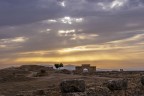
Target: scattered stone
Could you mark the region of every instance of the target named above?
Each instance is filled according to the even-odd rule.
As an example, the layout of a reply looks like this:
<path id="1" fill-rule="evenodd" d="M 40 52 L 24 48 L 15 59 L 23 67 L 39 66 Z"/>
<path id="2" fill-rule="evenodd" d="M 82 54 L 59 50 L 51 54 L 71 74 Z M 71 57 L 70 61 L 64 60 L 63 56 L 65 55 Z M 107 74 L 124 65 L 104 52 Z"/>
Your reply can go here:
<path id="1" fill-rule="evenodd" d="M 109 90 L 105 87 L 97 87 L 95 88 L 91 88 L 86 91 L 87 95 L 88 96 L 110 96 L 110 94 Z"/>
<path id="2" fill-rule="evenodd" d="M 141 80 L 142 85 L 144 85 L 144 75 L 143 77 L 142 75 Z"/>
<path id="3" fill-rule="evenodd" d="M 107 86 L 111 91 L 118 90 L 126 90 L 128 85 L 128 81 L 125 79 L 118 79 L 116 80 L 109 80 Z"/>
<path id="4" fill-rule="evenodd" d="M 81 79 L 75 79 L 71 80 L 66 80 L 62 81 L 60 85 L 61 91 L 62 93 L 66 93 L 77 92 L 84 92 L 85 90 L 85 81 Z"/>

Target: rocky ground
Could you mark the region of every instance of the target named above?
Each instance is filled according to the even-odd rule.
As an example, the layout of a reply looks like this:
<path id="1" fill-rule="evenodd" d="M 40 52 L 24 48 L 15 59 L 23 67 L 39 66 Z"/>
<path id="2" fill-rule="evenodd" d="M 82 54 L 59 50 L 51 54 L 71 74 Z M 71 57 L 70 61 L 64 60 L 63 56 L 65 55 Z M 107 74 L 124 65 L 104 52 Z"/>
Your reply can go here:
<path id="1" fill-rule="evenodd" d="M 48 70 L 41 75 L 41 71 L 35 72 L 37 71 L 33 71 L 25 70 L 25 71 L 21 69 L 14 70 L 10 69 L 8 69 L 0 71 L 0 96 L 144 96 L 144 86 L 141 85 L 140 79 L 143 74 L 143 72 L 121 72 L 123 73 L 117 72 L 97 72 L 96 74 L 90 75 L 80 75 L 68 74 L 68 72 L 65 73 L 56 71 L 54 70 L 48 71 Z M 60 83 L 64 80 L 71 80 L 73 79 L 80 79 L 85 81 L 85 85 L 86 89 L 84 92 L 73 93 L 69 93 L 68 95 L 63 94 L 60 89 Z M 123 90 L 111 91 L 107 88 L 107 81 L 110 80 L 117 79 L 121 79 L 119 78 L 124 78 L 128 79 L 128 86 L 127 90 Z M 38 76 L 37 74 L 38 72 Z"/>

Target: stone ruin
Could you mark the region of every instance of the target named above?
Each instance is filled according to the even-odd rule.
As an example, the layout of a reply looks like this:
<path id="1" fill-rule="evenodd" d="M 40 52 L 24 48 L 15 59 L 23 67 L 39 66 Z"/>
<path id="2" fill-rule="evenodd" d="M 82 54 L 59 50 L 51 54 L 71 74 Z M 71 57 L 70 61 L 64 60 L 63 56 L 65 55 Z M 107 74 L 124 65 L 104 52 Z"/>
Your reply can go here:
<path id="1" fill-rule="evenodd" d="M 141 79 L 141 83 L 144 87 L 144 76 L 142 76 Z"/>
<path id="2" fill-rule="evenodd" d="M 69 80 L 63 80 L 60 85 L 61 93 L 62 91 L 62 96 L 110 96 L 109 93 L 110 92 L 103 87 L 99 87 L 95 88 L 95 87 L 88 89 L 87 88 L 87 87 L 84 80 L 82 79 L 71 79 Z"/>
<path id="3" fill-rule="evenodd" d="M 85 92 L 86 86 L 85 85 L 85 81 L 81 79 L 73 79 L 69 80 L 63 80 L 60 85 L 61 93 L 62 91 L 62 96 L 86 96 Z"/>
<path id="4" fill-rule="evenodd" d="M 85 90 L 85 81 L 81 79 L 74 79 L 72 80 L 65 80 L 61 82 L 60 86 L 62 93 L 66 93 L 75 92 L 84 92 Z"/>
<path id="5" fill-rule="evenodd" d="M 110 80 L 107 82 L 107 86 L 111 91 L 120 90 L 126 90 L 128 86 L 128 80 L 126 79 L 119 79 L 115 80 Z"/>
<path id="6" fill-rule="evenodd" d="M 83 73 L 87 73 L 92 74 L 96 72 L 96 66 L 90 66 L 90 64 L 83 64 L 80 66 L 76 66 L 75 69 L 75 73 L 82 74 Z"/>

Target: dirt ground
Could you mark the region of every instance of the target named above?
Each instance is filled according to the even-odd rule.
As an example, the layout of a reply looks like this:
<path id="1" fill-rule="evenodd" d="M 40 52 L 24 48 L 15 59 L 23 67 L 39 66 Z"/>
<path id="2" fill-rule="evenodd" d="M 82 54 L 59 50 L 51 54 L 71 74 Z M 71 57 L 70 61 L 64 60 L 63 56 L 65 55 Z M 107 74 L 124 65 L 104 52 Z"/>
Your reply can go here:
<path id="1" fill-rule="evenodd" d="M 140 78 L 143 73 L 138 72 L 134 73 L 123 73 L 99 72 L 93 75 L 79 75 L 65 74 L 53 72 L 52 72 L 46 76 L 38 77 L 29 77 L 31 76 L 30 73 L 26 76 L 30 76 L 28 77 L 32 79 L 30 79 L 22 81 L 12 81 L 0 82 L 0 96 L 16 96 L 16 94 L 22 94 L 20 93 L 27 94 L 28 94 L 36 90 L 41 90 L 39 89 L 46 90 L 47 90 L 49 94 L 48 96 L 61 96 L 61 92 L 59 87 L 60 83 L 62 80 L 71 79 L 83 79 L 86 83 L 86 90 L 93 89 L 94 89 L 98 92 L 105 92 L 106 89 L 108 91 L 110 95 L 100 95 L 103 96 L 124 96 L 122 91 L 110 92 L 110 90 L 106 88 L 105 83 L 109 80 L 120 78 L 126 78 L 129 80 L 128 84 L 128 88 L 126 91 L 126 96 L 144 96 L 144 89 L 141 83 L 140 82 Z M 99 95 L 94 95 L 97 96 Z"/>

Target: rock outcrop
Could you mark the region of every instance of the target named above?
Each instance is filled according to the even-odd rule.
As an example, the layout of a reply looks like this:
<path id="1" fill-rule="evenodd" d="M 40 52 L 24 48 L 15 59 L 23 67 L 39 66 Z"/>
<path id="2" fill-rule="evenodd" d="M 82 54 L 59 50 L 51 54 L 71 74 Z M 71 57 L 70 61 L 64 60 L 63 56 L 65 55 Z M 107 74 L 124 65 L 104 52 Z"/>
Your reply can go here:
<path id="1" fill-rule="evenodd" d="M 125 79 L 118 79 L 114 80 L 110 80 L 107 82 L 107 86 L 111 91 L 118 90 L 126 90 L 128 85 L 128 81 Z"/>
<path id="2" fill-rule="evenodd" d="M 87 96 L 110 96 L 110 94 L 109 89 L 105 87 L 99 87 L 101 86 L 95 88 L 91 88 L 86 91 Z"/>
<path id="3" fill-rule="evenodd" d="M 141 79 L 141 84 L 144 85 L 144 76 L 142 76 Z"/>
<path id="4" fill-rule="evenodd" d="M 84 92 L 85 90 L 85 81 L 81 79 L 73 79 L 71 80 L 65 80 L 61 82 L 60 87 L 62 93 L 66 93 L 77 92 Z"/>

